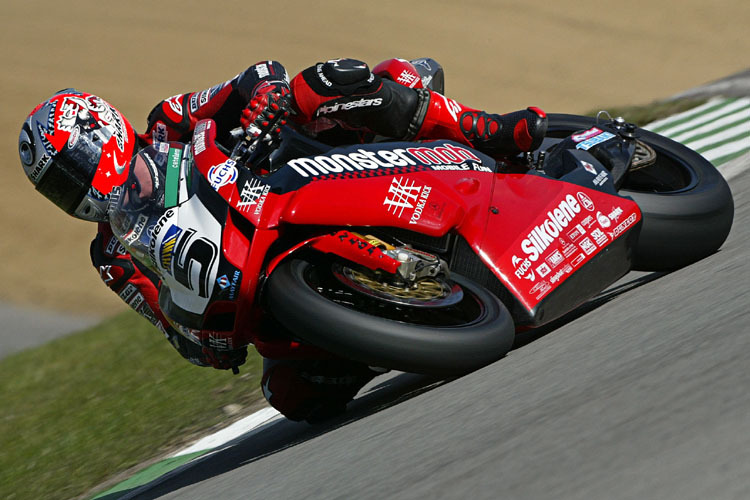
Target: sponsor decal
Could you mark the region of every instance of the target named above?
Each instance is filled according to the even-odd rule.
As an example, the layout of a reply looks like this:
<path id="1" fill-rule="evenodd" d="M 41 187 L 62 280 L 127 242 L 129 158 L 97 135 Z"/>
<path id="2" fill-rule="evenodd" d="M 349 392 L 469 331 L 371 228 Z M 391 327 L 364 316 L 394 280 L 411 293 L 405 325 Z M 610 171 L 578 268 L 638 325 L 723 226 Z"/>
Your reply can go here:
<path id="1" fill-rule="evenodd" d="M 532 262 L 537 260 L 540 256 L 570 223 L 581 210 L 581 206 L 573 195 L 568 194 L 554 209 L 547 212 L 547 217 L 543 222 L 532 229 L 521 243 L 521 248 Z"/>
<path id="2" fill-rule="evenodd" d="M 323 84 L 327 87 L 332 87 L 333 84 L 327 79 L 323 73 L 323 65 L 324 64 L 320 63 L 316 65 L 316 72 L 318 77 Z"/>
<path id="3" fill-rule="evenodd" d="M 455 122 L 458 122 L 458 115 L 463 109 L 461 105 L 457 102 L 444 96 L 441 94 L 432 94 L 438 96 L 442 98 L 445 105 L 445 107 Z"/>
<path id="4" fill-rule="evenodd" d="M 264 63 L 260 63 L 255 65 L 254 69 L 259 79 L 262 79 L 270 75 L 270 72 L 268 66 Z"/>
<path id="5" fill-rule="evenodd" d="M 328 105 L 321 105 L 316 112 L 316 116 L 319 116 L 337 112 L 338 111 L 347 111 L 358 108 L 367 107 L 376 107 L 382 105 L 383 99 L 379 98 L 369 99 L 362 98 L 352 101 L 335 103 Z"/>
<path id="6" fill-rule="evenodd" d="M 578 134 L 571 135 L 572 142 L 578 143 L 586 140 L 596 136 L 602 133 L 602 130 L 596 127 L 593 127 L 589 129 Z"/>
<path id="7" fill-rule="evenodd" d="M 593 230 L 592 229 L 591 236 L 594 240 L 598 246 L 602 247 L 603 246 L 607 243 L 608 239 L 606 235 L 603 231 L 597 228 Z"/>
<path id="8" fill-rule="evenodd" d="M 589 227 L 593 224 L 594 220 L 593 216 L 590 216 L 590 215 L 586 217 L 581 221 L 581 225 L 586 228 L 591 228 Z"/>
<path id="9" fill-rule="evenodd" d="M 513 254 L 511 259 L 513 267 L 515 268 L 514 274 L 519 278 L 525 278 L 534 281 L 535 277 L 533 270 L 530 270 L 532 264 L 529 258 L 522 259 Z M 527 276 L 527 270 L 529 273 Z"/>
<path id="10" fill-rule="evenodd" d="M 44 170 L 51 159 L 51 156 L 46 153 L 45 152 L 37 162 L 34 168 L 29 176 L 32 181 L 36 183 L 39 176 Z"/>
<path id="11" fill-rule="evenodd" d="M 170 208 L 177 205 L 178 200 L 180 177 L 180 166 L 182 161 L 183 155 L 182 149 L 176 148 L 170 148 L 167 159 L 165 187 L 165 195 L 164 206 Z"/>
<path id="12" fill-rule="evenodd" d="M 234 300 L 236 296 L 238 285 L 241 279 L 241 273 L 239 270 L 235 270 L 232 276 L 231 281 L 227 274 L 221 276 L 217 279 L 217 283 L 222 290 L 229 288 L 229 300 Z"/>
<path id="13" fill-rule="evenodd" d="M 601 212 L 597 211 L 596 216 L 598 222 L 601 227 L 606 229 L 606 228 L 610 227 L 611 223 L 610 219 L 606 216 L 601 213 Z"/>
<path id="14" fill-rule="evenodd" d="M 581 163 L 585 170 L 589 172 L 594 175 L 597 175 L 597 171 L 594 166 L 590 163 L 585 161 L 581 161 Z"/>
<path id="15" fill-rule="evenodd" d="M 311 158 L 300 158 L 289 161 L 288 165 L 303 177 L 316 177 L 339 173 L 387 168 L 421 165 L 432 167 L 443 165 L 456 165 L 481 163 L 481 159 L 474 154 L 471 150 L 445 143 L 441 146 L 433 147 L 415 147 L 403 149 L 381 150 L 369 151 L 362 149 L 346 154 L 335 154 L 328 156 L 318 156 Z"/>
<path id="16" fill-rule="evenodd" d="M 473 169 L 473 170 L 483 172 L 494 173 L 493 169 L 480 164 L 474 164 Z"/>
<path id="17" fill-rule="evenodd" d="M 182 229 L 172 224 L 167 230 L 161 244 L 159 255 L 160 259 L 159 261 L 162 268 L 166 270 L 171 270 L 173 258 L 177 241 L 182 233 Z"/>
<path id="18" fill-rule="evenodd" d="M 152 261 L 156 262 L 155 250 L 155 246 L 157 238 L 162 229 L 170 219 L 175 215 L 175 211 L 173 209 L 169 209 L 160 217 L 154 226 L 150 230 L 149 253 Z"/>
<path id="19" fill-rule="evenodd" d="M 169 149 L 169 144 L 167 143 L 160 143 L 159 145 L 158 143 L 157 150 L 158 152 L 164 154 L 168 153 Z"/>
<path id="20" fill-rule="evenodd" d="M 71 132 L 69 137 L 68 140 L 68 146 L 69 148 L 73 148 L 77 142 L 80 136 L 80 126 L 76 125 Z"/>
<path id="21" fill-rule="evenodd" d="M 119 294 L 119 296 L 123 301 L 128 302 L 128 301 L 132 295 L 138 291 L 137 287 L 131 283 L 128 283 L 125 287 Z"/>
<path id="22" fill-rule="evenodd" d="M 558 270 L 555 274 L 550 277 L 549 282 L 553 284 L 562 279 L 562 277 L 572 272 L 573 268 L 571 264 L 567 264 Z"/>
<path id="23" fill-rule="evenodd" d="M 145 214 L 140 214 L 137 219 L 135 224 L 130 232 L 126 235 L 124 239 L 126 244 L 130 245 L 140 237 L 144 230 L 149 219 Z"/>
<path id="24" fill-rule="evenodd" d="M 226 185 L 235 183 L 239 173 L 235 167 L 236 162 L 230 159 L 223 163 L 211 167 L 208 172 L 207 177 L 212 187 L 216 190 Z"/>
<path id="25" fill-rule="evenodd" d="M 580 248 L 588 255 L 592 254 L 596 251 L 596 247 L 589 237 L 585 237 L 579 244 Z"/>
<path id="26" fill-rule="evenodd" d="M 603 170 L 604 171 L 599 172 L 593 180 L 592 183 L 597 186 L 601 186 L 603 184 L 607 181 L 608 175 L 607 171 Z"/>
<path id="27" fill-rule="evenodd" d="M 402 177 L 400 178 L 393 178 L 387 195 L 383 203 L 389 212 L 400 218 L 405 209 L 413 209 L 409 221 L 410 224 L 417 224 L 420 219 L 430 194 L 432 188 L 429 186 L 417 186 L 415 182 Z"/>
<path id="28" fill-rule="evenodd" d="M 165 124 L 161 121 L 157 121 L 153 130 L 152 135 L 154 142 L 162 143 L 167 141 L 168 135 L 167 129 Z"/>
<path id="29" fill-rule="evenodd" d="M 573 267 L 577 267 L 585 258 L 586 257 L 582 254 L 578 254 L 575 258 L 572 259 L 571 264 Z"/>
<path id="30" fill-rule="evenodd" d="M 536 270 L 540 277 L 544 277 L 548 275 L 551 271 L 551 269 L 547 263 L 544 262 L 537 266 Z"/>
<path id="31" fill-rule="evenodd" d="M 573 253 L 577 252 L 577 247 L 574 245 L 569 243 L 561 237 L 558 241 L 559 245 L 563 250 L 563 254 L 565 258 L 569 258 Z"/>
<path id="32" fill-rule="evenodd" d="M 615 207 L 607 216 L 608 218 L 614 222 L 618 221 L 623 212 L 621 208 L 619 207 Z"/>
<path id="33" fill-rule="evenodd" d="M 597 145 L 602 143 L 615 137 L 615 135 L 609 132 L 602 132 L 597 135 L 591 138 L 577 144 L 575 149 L 588 150 Z"/>
<path id="34" fill-rule="evenodd" d="M 233 274 L 232 280 L 230 284 L 229 295 L 229 300 L 234 300 L 236 297 L 238 289 L 238 285 L 241 281 L 241 273 L 239 270 L 235 270 Z"/>
<path id="35" fill-rule="evenodd" d="M 223 290 L 228 286 L 229 286 L 229 279 L 227 275 L 225 274 L 218 278 L 217 279 L 217 283 L 219 287 Z"/>
<path id="36" fill-rule="evenodd" d="M 399 83 L 408 87 L 413 88 L 419 80 L 419 76 L 406 69 L 404 69 L 400 75 L 396 80 Z"/>
<path id="37" fill-rule="evenodd" d="M 581 204 L 585 209 L 589 211 L 593 211 L 595 208 L 595 206 L 593 202 L 590 198 L 589 196 L 582 192 L 578 192 L 577 195 L 576 195 Z"/>
<path id="38" fill-rule="evenodd" d="M 213 334 L 209 334 L 208 339 L 209 347 L 220 350 L 229 350 L 231 345 L 228 338 L 221 336 L 217 336 Z"/>
<path id="39" fill-rule="evenodd" d="M 165 100 L 171 110 L 178 115 L 183 116 L 183 107 L 181 101 L 183 94 L 179 94 L 169 98 Z"/>
<path id="40" fill-rule="evenodd" d="M 111 272 L 113 267 L 110 265 L 104 265 L 99 267 L 100 276 L 104 283 L 108 284 L 115 279 L 114 278 Z"/>
<path id="41" fill-rule="evenodd" d="M 423 58 L 421 59 L 417 59 L 410 62 L 415 66 L 421 66 L 425 68 L 426 70 L 430 71 L 432 70 L 431 66 L 427 60 Z"/>
<path id="42" fill-rule="evenodd" d="M 551 285 L 545 279 L 535 284 L 529 291 L 530 294 L 537 294 L 537 299 L 541 298 L 545 294 L 551 289 Z"/>
<path id="43" fill-rule="evenodd" d="M 206 150 L 205 135 L 205 129 L 204 129 L 194 135 L 194 152 L 197 156 L 202 153 Z"/>
<path id="44" fill-rule="evenodd" d="M 108 242 L 105 252 L 106 256 L 107 255 L 113 256 L 119 242 L 116 237 L 112 236 Z"/>
<path id="45" fill-rule="evenodd" d="M 253 179 L 250 181 L 246 181 L 240 193 L 240 201 L 237 201 L 236 208 L 241 211 L 249 210 L 251 206 L 255 205 L 256 207 L 254 214 L 258 215 L 260 212 L 270 189 L 270 185 L 265 184 L 257 179 Z"/>
<path id="46" fill-rule="evenodd" d="M 610 233 L 610 238 L 614 239 L 621 235 L 624 232 L 632 225 L 636 222 L 636 214 L 632 213 L 624 220 L 619 225 L 614 228 L 612 233 Z"/>
<path id="47" fill-rule="evenodd" d="M 139 307 L 143 304 L 145 300 L 144 296 L 140 293 L 137 293 L 128 301 L 128 305 L 132 308 L 137 311 Z"/>
<path id="48" fill-rule="evenodd" d="M 555 268 L 561 264 L 564 260 L 563 256 L 558 249 L 556 250 L 549 255 L 545 260 L 551 267 L 551 268 Z"/>

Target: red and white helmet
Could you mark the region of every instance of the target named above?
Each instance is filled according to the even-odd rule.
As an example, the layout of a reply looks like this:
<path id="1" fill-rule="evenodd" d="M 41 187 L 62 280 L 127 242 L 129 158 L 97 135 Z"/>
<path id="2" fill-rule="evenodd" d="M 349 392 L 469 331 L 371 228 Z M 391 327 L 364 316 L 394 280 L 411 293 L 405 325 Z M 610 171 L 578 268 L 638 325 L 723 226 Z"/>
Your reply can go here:
<path id="1" fill-rule="evenodd" d="M 84 220 L 95 221 L 106 221 L 109 196 L 113 187 L 121 185 L 126 179 L 136 140 L 134 129 L 119 111 L 98 96 L 68 88 L 57 93 L 34 109 L 23 124 L 19 139 L 19 155 L 25 172 L 38 191 L 70 215 Z"/>

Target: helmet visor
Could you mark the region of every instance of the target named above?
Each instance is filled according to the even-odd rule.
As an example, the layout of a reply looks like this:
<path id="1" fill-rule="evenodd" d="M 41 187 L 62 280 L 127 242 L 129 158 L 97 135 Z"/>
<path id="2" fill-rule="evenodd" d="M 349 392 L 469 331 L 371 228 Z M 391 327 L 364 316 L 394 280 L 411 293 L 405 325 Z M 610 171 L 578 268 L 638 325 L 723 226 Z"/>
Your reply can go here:
<path id="1" fill-rule="evenodd" d="M 67 213 L 72 215 L 90 189 L 101 155 L 101 141 L 93 134 L 79 134 L 73 144 L 69 140 L 64 148 L 53 157 L 52 163 L 36 184 L 36 189 Z"/>

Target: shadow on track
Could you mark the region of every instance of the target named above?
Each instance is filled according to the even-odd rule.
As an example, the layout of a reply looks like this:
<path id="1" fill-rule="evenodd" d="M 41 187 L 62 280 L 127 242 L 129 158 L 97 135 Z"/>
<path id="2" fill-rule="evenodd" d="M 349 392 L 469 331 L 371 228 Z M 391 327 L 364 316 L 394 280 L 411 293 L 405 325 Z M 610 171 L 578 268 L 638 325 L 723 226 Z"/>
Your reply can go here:
<path id="1" fill-rule="evenodd" d="M 356 398 L 348 407 L 345 414 L 318 425 L 312 425 L 284 420 L 270 422 L 229 443 L 219 450 L 200 458 L 145 485 L 126 491 L 121 491 L 103 498 L 107 500 L 126 498 L 153 499 L 217 476 L 322 435 L 377 413 L 455 380 L 416 374 L 402 373 L 384 380 Z M 630 274 L 620 282 L 562 317 L 542 327 L 518 333 L 513 348 L 518 349 L 531 343 L 607 303 L 622 294 L 663 277 L 667 273 L 650 273 L 632 278 Z"/>

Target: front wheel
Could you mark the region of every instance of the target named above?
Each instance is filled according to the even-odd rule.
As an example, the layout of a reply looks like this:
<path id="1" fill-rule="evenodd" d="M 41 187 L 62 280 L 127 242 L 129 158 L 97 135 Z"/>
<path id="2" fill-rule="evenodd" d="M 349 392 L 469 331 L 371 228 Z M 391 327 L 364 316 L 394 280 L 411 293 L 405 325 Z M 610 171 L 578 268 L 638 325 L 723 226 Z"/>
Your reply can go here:
<path id="1" fill-rule="evenodd" d="M 496 297 L 480 286 L 460 276 L 451 275 L 450 279 L 436 278 L 409 296 L 408 292 L 397 293 L 388 285 L 379 285 L 355 272 L 342 272 L 343 267 L 326 260 L 313 263 L 298 259 L 289 259 L 281 264 L 269 277 L 267 285 L 269 309 L 275 318 L 302 340 L 343 357 L 371 365 L 411 372 L 444 375 L 455 375 L 475 370 L 504 356 L 511 348 L 514 337 L 514 326 L 508 310 Z"/>

